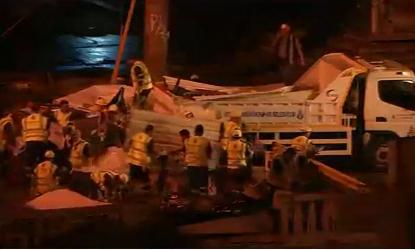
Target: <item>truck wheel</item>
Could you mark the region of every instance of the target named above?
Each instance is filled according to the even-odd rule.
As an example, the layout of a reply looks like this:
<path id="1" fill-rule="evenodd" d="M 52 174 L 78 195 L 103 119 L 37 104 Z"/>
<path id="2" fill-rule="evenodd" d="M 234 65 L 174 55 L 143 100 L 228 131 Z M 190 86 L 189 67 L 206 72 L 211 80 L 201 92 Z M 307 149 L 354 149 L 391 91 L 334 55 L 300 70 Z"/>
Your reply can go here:
<path id="1" fill-rule="evenodd" d="M 385 135 L 372 135 L 368 143 L 362 153 L 365 160 L 364 162 L 365 166 L 362 166 L 363 168 L 372 171 L 370 172 L 386 173 L 388 172 L 389 166 L 388 158 L 390 150 L 390 146 L 389 142 L 396 140 L 393 136 Z"/>

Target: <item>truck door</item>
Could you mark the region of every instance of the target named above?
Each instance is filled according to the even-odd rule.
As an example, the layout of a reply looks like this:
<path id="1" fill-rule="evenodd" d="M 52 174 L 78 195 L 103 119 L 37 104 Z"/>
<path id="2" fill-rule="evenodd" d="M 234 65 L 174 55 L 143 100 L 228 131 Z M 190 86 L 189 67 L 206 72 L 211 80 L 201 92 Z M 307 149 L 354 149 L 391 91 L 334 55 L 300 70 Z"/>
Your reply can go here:
<path id="1" fill-rule="evenodd" d="M 395 145 L 392 142 L 398 137 L 404 137 L 408 136 L 415 121 L 415 81 L 410 77 L 404 77 L 401 72 L 397 72 L 394 78 L 390 77 L 390 73 L 386 77 L 376 73 L 368 77 L 365 98 L 365 103 L 364 112 L 366 136 L 369 139 L 363 153 L 366 159 L 367 165 L 377 172 L 387 172 L 389 169 L 389 163 L 388 159 L 390 148 Z"/>
<path id="2" fill-rule="evenodd" d="M 353 156 L 359 156 L 361 151 L 363 147 L 363 137 L 365 129 L 364 114 L 364 96 L 366 85 L 365 86 L 367 73 L 363 73 L 356 76 L 352 83 L 344 104 L 343 107 L 343 114 L 353 117 L 350 122 L 350 124 L 353 128 L 353 139 L 352 137 L 353 145 Z"/>

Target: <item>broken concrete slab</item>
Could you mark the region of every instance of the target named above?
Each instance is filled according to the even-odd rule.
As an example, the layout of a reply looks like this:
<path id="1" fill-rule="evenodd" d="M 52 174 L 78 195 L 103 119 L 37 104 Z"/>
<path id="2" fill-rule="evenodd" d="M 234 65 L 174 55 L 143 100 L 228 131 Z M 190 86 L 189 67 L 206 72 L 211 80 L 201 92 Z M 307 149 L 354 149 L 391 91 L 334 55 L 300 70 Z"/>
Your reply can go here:
<path id="1" fill-rule="evenodd" d="M 236 234 L 241 234 L 264 233 L 271 232 L 273 227 L 273 220 L 271 215 L 267 211 L 263 211 L 258 213 L 250 215 L 240 216 L 215 220 L 198 223 L 194 224 L 186 225 L 179 227 L 179 232 L 183 234 L 196 236 L 197 235 L 213 235 Z"/>

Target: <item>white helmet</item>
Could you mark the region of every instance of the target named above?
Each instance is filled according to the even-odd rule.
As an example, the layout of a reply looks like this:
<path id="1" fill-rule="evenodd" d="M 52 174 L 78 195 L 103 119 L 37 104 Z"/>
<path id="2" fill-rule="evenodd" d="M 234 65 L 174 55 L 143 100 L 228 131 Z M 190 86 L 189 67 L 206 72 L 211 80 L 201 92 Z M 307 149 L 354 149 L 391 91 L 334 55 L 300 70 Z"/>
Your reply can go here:
<path id="1" fill-rule="evenodd" d="M 232 135 L 233 138 L 240 138 L 242 137 L 242 133 L 241 129 L 237 128 L 233 130 Z"/>
<path id="2" fill-rule="evenodd" d="M 55 156 L 54 152 L 50 150 L 49 150 L 45 152 L 44 157 L 48 159 L 53 159 Z"/>
<path id="3" fill-rule="evenodd" d="M 114 104 L 113 104 L 109 106 L 108 111 L 113 112 L 117 112 L 118 110 L 118 106 Z"/>

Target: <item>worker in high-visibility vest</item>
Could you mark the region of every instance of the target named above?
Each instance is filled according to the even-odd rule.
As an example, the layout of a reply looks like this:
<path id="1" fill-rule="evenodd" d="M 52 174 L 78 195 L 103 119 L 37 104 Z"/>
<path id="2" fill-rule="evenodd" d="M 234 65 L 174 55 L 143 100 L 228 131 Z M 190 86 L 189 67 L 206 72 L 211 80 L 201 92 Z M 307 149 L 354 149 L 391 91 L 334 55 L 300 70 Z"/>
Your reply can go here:
<path id="1" fill-rule="evenodd" d="M 70 156 L 70 160 L 72 168 L 72 170 L 80 169 L 83 167 L 87 167 L 89 163 L 89 146 L 88 142 L 82 139 L 80 130 L 77 130 L 73 133 L 72 138 L 72 146 Z"/>
<path id="2" fill-rule="evenodd" d="M 44 156 L 46 161 L 40 162 L 34 170 L 34 176 L 33 189 L 35 195 L 40 195 L 50 191 L 54 189 L 57 185 L 57 181 L 55 177 L 55 172 L 57 168 L 58 167 L 52 163 L 53 159 L 55 155 L 53 151 L 47 150 Z"/>
<path id="3" fill-rule="evenodd" d="M 56 111 L 55 111 L 54 115 L 59 125 L 63 127 L 61 128 L 64 128 L 71 122 L 72 118 L 72 112 L 70 108 L 69 103 L 67 100 L 62 100 L 59 105 L 60 105 L 60 108 Z"/>
<path id="4" fill-rule="evenodd" d="M 150 73 L 146 65 L 141 61 L 137 60 L 133 64 L 130 70 L 130 73 L 132 84 L 134 88 L 136 95 L 136 102 L 138 107 L 140 108 L 144 108 L 145 103 L 148 96 L 153 88 L 153 84 Z"/>
<path id="5" fill-rule="evenodd" d="M 147 125 L 144 132 L 140 132 L 134 135 L 131 139 L 129 145 L 129 150 L 128 154 L 130 169 L 130 179 L 134 182 L 140 181 L 145 183 L 144 189 L 149 189 L 150 187 L 149 171 L 149 167 L 151 163 L 151 159 L 154 153 L 153 144 L 153 140 L 152 135 L 155 128 L 151 125 Z"/>
<path id="6" fill-rule="evenodd" d="M 195 127 L 194 135 L 185 141 L 185 161 L 187 168 L 189 184 L 191 191 L 198 193 L 207 194 L 208 190 L 208 161 L 211 156 L 212 150 L 210 142 L 207 138 L 203 136 L 204 132 L 204 127 L 200 124 Z"/>
<path id="7" fill-rule="evenodd" d="M 243 185 L 247 178 L 247 163 L 247 159 L 250 155 L 249 147 L 242 137 L 242 131 L 237 127 L 232 133 L 232 137 L 227 144 L 227 149 L 226 147 L 227 155 L 227 170 L 226 168 L 228 182 L 231 190 L 242 191 Z"/>
<path id="8" fill-rule="evenodd" d="M 311 128 L 307 127 L 303 129 L 302 128 L 303 134 L 303 135 L 298 136 L 293 139 L 291 143 L 291 147 L 295 149 L 298 152 L 304 155 L 306 155 L 309 150 L 310 150 L 310 146 L 312 145 L 312 141 L 309 138 L 311 134 L 312 131 Z"/>
<path id="9" fill-rule="evenodd" d="M 226 151 L 226 145 L 228 141 L 232 138 L 232 134 L 234 130 L 238 128 L 241 129 L 241 112 L 237 111 L 231 111 L 230 114 L 229 120 L 222 124 L 220 133 L 221 135 L 221 142 L 222 146 Z"/>
<path id="10" fill-rule="evenodd" d="M 33 169 L 34 166 L 41 161 L 46 150 L 47 144 L 46 144 L 48 137 L 48 131 L 49 123 L 47 118 L 40 114 L 40 110 L 39 106 L 34 104 L 31 108 L 32 114 L 22 119 L 22 135 L 25 146 L 26 162 L 28 167 Z"/>

